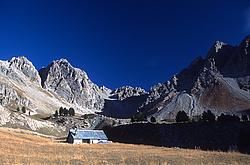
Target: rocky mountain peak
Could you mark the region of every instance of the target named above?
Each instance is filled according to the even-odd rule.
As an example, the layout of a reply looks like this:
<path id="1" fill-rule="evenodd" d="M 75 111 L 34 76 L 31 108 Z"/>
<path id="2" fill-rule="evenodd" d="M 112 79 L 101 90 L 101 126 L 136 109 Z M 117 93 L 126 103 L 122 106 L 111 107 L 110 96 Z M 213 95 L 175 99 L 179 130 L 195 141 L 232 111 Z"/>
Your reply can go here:
<path id="1" fill-rule="evenodd" d="M 250 35 L 246 37 L 245 37 L 243 41 L 241 42 L 240 47 L 243 51 L 244 49 L 244 54 L 247 55 L 249 55 L 250 51 L 249 53 L 250 49 Z"/>
<path id="2" fill-rule="evenodd" d="M 113 91 L 105 86 L 101 86 L 100 89 L 105 95 L 109 96 L 111 93 Z"/>
<path id="3" fill-rule="evenodd" d="M 20 71 L 28 78 L 33 82 L 35 82 L 39 84 L 41 84 L 41 80 L 38 72 L 34 66 L 26 57 L 22 56 L 18 57 L 13 57 L 9 62 L 9 68 L 14 68 Z"/>
<path id="4" fill-rule="evenodd" d="M 102 90 L 90 80 L 85 72 L 78 68 L 73 67 L 66 59 L 60 59 L 53 62 L 45 68 L 43 68 L 39 71 L 42 81 L 42 86 L 46 89 L 50 90 L 58 94 L 61 98 L 65 99 L 69 103 L 75 104 L 83 109 L 99 110 L 103 108 L 104 104 L 104 99 L 106 95 L 106 91 Z"/>
<path id="5" fill-rule="evenodd" d="M 228 45 L 225 43 L 220 41 L 216 41 L 215 46 L 214 44 L 215 51 L 216 53 L 220 51 L 219 50 L 223 48 L 224 45 Z"/>
<path id="6" fill-rule="evenodd" d="M 69 64 L 70 66 L 70 64 L 67 59 L 63 58 L 62 58 L 58 60 L 55 60 L 56 63 L 62 63 Z"/>
<path id="7" fill-rule="evenodd" d="M 220 59 L 227 57 L 231 57 L 230 56 L 233 52 L 235 48 L 235 46 L 232 46 L 224 42 L 220 41 L 216 41 L 210 49 L 208 53 L 206 58 L 208 59 L 211 58 Z"/>
<path id="8" fill-rule="evenodd" d="M 60 70 L 64 73 L 65 71 L 65 74 L 69 74 L 70 76 L 76 78 L 74 79 L 82 78 L 89 79 L 87 73 L 82 70 L 78 68 L 73 67 L 68 61 L 68 60 L 62 58 L 62 59 L 57 60 L 53 61 L 53 67 L 56 68 L 60 68 Z"/>

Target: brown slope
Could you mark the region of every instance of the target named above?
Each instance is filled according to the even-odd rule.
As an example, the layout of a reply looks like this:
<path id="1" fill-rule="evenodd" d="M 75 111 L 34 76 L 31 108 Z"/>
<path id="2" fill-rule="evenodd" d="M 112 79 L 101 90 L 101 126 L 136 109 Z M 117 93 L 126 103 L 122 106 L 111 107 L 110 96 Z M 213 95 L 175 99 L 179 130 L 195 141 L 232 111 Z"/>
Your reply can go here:
<path id="1" fill-rule="evenodd" d="M 221 77 L 216 85 L 210 86 L 204 90 L 200 96 L 197 96 L 198 103 L 206 110 L 211 109 L 214 113 L 219 114 L 223 112 L 226 113 L 241 113 L 241 111 L 243 111 L 250 110 L 250 103 L 249 94 L 244 91 L 241 91 L 239 88 L 231 86 L 223 79 Z"/>

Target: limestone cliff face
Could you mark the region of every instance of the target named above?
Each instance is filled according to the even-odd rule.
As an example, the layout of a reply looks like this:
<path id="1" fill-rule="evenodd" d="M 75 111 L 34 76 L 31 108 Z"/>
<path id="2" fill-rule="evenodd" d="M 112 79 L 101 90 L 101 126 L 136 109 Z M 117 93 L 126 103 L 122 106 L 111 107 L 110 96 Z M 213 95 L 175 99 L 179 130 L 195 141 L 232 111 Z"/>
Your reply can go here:
<path id="1" fill-rule="evenodd" d="M 17 92 L 19 91 L 14 89 L 16 88 L 14 87 L 2 82 L 0 82 L 0 105 L 5 106 L 10 106 L 14 107 L 19 106 L 31 107 L 33 106 L 30 100 L 21 94 Z"/>
<path id="2" fill-rule="evenodd" d="M 9 67 L 7 68 L 11 68 L 15 70 L 15 69 L 19 71 L 25 75 L 30 81 L 40 85 L 41 84 L 41 80 L 38 72 L 31 62 L 25 57 L 23 56 L 19 57 L 14 57 L 7 63 L 9 63 Z"/>
<path id="3" fill-rule="evenodd" d="M 27 58 L 23 57 L 14 57 L 8 61 L 0 61 L 0 122 L 0 126 L 17 127 L 37 131 L 40 129 L 46 129 L 51 130 L 58 129 L 58 131 L 65 131 L 65 128 L 55 126 L 52 122 L 36 120 L 28 115 L 44 114 L 48 114 L 55 113 L 53 112 L 61 106 L 69 107 L 69 105 L 65 102 L 63 102 L 57 98 L 54 94 L 46 91 L 42 89 L 41 84 L 41 80 L 38 72 L 33 65 Z M 26 113 L 23 113 L 17 110 L 18 106 L 20 110 L 24 106 L 26 110 Z"/>
<path id="4" fill-rule="evenodd" d="M 38 72 L 30 61 L 26 58 L 22 56 L 23 57 L 13 57 L 11 60 L 7 61 L 0 61 L 0 104 L 4 106 L 17 107 L 17 106 L 34 107 L 32 103 L 25 95 L 22 91 L 22 86 L 26 86 L 30 83 L 33 84 L 38 87 L 40 86 L 41 80 L 39 75 Z"/>
<path id="5" fill-rule="evenodd" d="M 17 107 L 21 108 L 22 107 L 26 107 L 28 111 L 32 114 L 41 113 L 45 113 L 49 114 L 54 113 L 56 109 L 57 109 L 61 106 L 70 107 L 70 103 L 65 102 L 58 98 L 58 97 L 55 93 L 44 90 L 41 85 L 41 80 L 40 76 L 38 72 L 31 62 L 25 57 L 21 56 L 22 57 L 14 57 L 8 61 L 0 61 L 0 105 L 1 105 L 9 109 L 9 110 L 16 111 Z"/>
<path id="6" fill-rule="evenodd" d="M 57 60 L 52 62 L 49 66 L 40 70 L 39 73 L 41 77 L 43 89 L 44 88 L 54 92 L 69 103 L 78 105 L 80 107 L 89 109 L 94 110 L 101 110 L 104 105 L 104 100 L 107 96 L 108 90 L 105 88 L 100 88 L 91 81 L 85 72 L 77 68 L 74 68 L 66 59 Z"/>

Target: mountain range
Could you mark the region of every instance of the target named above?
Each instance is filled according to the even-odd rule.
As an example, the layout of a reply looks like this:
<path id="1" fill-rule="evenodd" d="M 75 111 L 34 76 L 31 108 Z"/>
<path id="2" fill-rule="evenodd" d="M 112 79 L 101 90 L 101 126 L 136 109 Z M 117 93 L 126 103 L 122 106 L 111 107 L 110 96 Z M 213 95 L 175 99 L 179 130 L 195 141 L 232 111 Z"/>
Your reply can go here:
<path id="1" fill-rule="evenodd" d="M 86 72 L 80 69 L 74 67 L 65 59 L 56 60 L 38 71 L 26 57 L 14 57 L 8 61 L 0 61 L 0 125 L 20 126 L 34 130 L 41 129 L 45 126 L 55 129 L 64 129 L 59 126 L 55 128 L 53 123 L 48 121 L 38 120 L 35 116 L 42 115 L 51 115 L 61 107 L 73 107 L 78 115 L 88 114 L 100 114 L 114 118 L 129 118 L 136 113 L 140 112 L 144 114 L 149 118 L 153 115 L 157 121 L 170 119 L 174 119 L 178 111 L 184 111 L 191 117 L 200 115 L 203 111 L 210 110 L 217 115 L 222 113 L 229 114 L 250 114 L 250 109 L 250 36 L 246 36 L 238 46 L 232 46 L 223 42 L 216 41 L 212 46 L 205 57 L 198 57 L 186 68 L 166 82 L 156 84 L 147 91 L 139 87 L 124 86 L 113 90 L 109 89 L 103 86 L 101 88 L 91 81 Z M 24 107 L 27 109 L 26 114 L 21 114 L 17 112 L 18 107 Z"/>

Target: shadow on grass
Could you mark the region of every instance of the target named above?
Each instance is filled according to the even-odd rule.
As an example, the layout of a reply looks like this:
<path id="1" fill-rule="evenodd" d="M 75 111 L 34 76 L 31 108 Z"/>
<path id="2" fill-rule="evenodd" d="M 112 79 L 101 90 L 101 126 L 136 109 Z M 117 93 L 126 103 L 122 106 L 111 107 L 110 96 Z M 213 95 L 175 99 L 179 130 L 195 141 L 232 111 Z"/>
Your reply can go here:
<path id="1" fill-rule="evenodd" d="M 163 124 L 137 123 L 129 125 L 123 125 L 115 127 L 108 127 L 104 128 L 104 130 L 109 139 L 115 142 L 138 144 L 152 145 L 156 146 L 175 147 L 186 148 L 191 149 L 195 149 L 224 151 L 237 151 L 242 153 L 246 153 L 250 154 L 250 122 L 243 123 L 239 122 L 215 123 L 185 123 Z"/>

